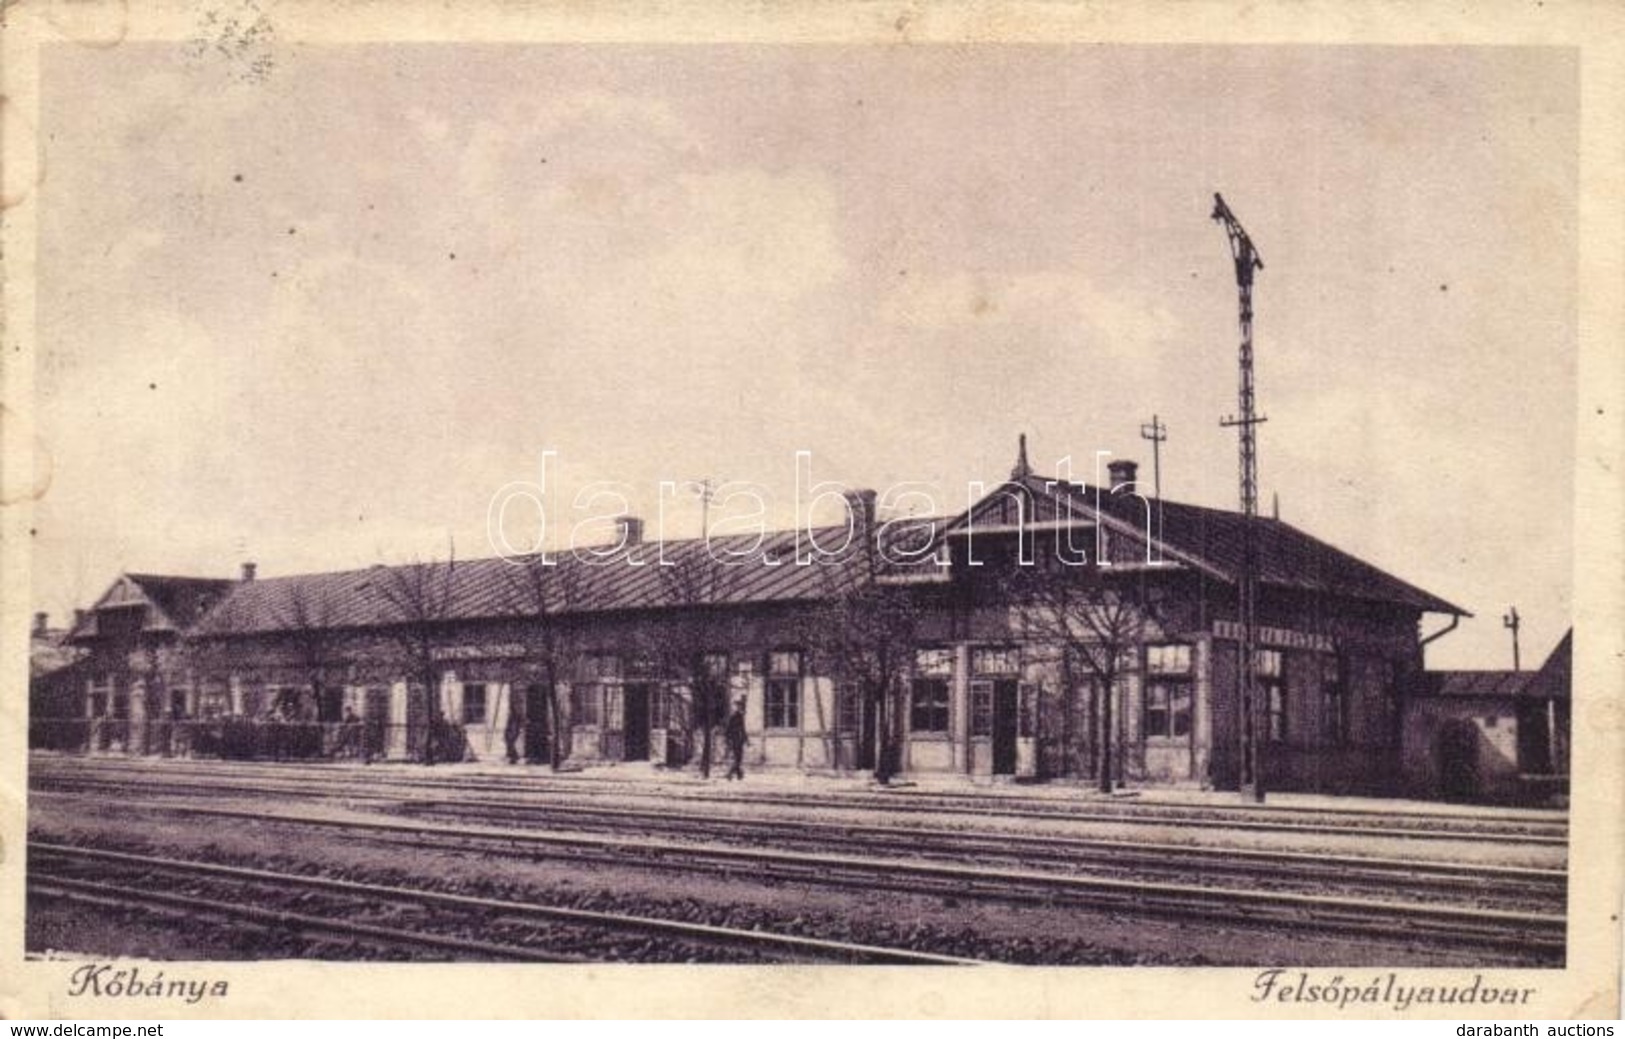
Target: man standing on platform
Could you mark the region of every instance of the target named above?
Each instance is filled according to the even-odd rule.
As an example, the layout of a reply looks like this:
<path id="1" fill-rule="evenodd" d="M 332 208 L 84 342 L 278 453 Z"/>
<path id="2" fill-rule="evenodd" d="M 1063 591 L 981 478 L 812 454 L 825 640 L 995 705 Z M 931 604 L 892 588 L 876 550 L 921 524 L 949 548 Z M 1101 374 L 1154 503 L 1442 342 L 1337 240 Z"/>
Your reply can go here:
<path id="1" fill-rule="evenodd" d="M 744 712 L 745 701 L 741 700 L 735 702 L 726 723 L 724 735 L 729 757 L 730 767 L 726 777 L 730 780 L 743 778 L 742 762 L 746 739 Z"/>

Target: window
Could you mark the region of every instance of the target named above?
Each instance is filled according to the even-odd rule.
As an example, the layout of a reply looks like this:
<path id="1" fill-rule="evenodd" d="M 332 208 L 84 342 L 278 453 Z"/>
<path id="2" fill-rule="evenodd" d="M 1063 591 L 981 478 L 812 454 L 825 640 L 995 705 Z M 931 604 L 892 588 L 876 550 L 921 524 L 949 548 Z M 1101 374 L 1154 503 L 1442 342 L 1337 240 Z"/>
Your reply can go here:
<path id="1" fill-rule="evenodd" d="M 1146 694 L 1145 733 L 1148 737 L 1187 738 L 1190 732 L 1191 704 L 1190 684 L 1186 682 L 1172 682 L 1164 680 L 1153 680 L 1148 685 Z"/>
<path id="2" fill-rule="evenodd" d="M 1020 649 L 1005 647 L 980 647 L 972 650 L 972 672 L 978 674 L 1014 674 L 1020 671 Z"/>
<path id="3" fill-rule="evenodd" d="M 986 680 L 975 680 L 970 683 L 971 703 L 971 736 L 991 736 L 992 729 L 994 682 Z"/>
<path id="4" fill-rule="evenodd" d="M 800 690 L 802 670 L 802 654 L 798 651 L 775 651 L 769 654 L 766 694 L 766 727 L 772 729 L 798 729 L 800 725 Z"/>
<path id="5" fill-rule="evenodd" d="M 1285 742 L 1287 735 L 1286 691 L 1283 652 L 1278 650 L 1260 649 L 1258 653 L 1258 682 L 1265 704 L 1267 715 L 1267 737 L 1270 742 Z"/>
<path id="6" fill-rule="evenodd" d="M 857 732 L 861 727 L 862 690 L 855 686 L 841 688 L 838 695 L 837 718 L 837 730 L 844 732 Z"/>
<path id="7" fill-rule="evenodd" d="M 1350 738 L 1349 703 L 1343 679 L 1340 658 L 1335 655 L 1322 656 L 1322 679 L 1325 698 L 1325 736 L 1328 744 L 1337 746 L 1346 745 Z"/>
<path id="8" fill-rule="evenodd" d="M 950 683 L 953 671 L 953 650 L 934 648 L 918 650 L 916 657 L 911 692 L 910 728 L 915 732 L 947 732 L 949 728 Z"/>
<path id="9" fill-rule="evenodd" d="M 599 724 L 600 716 L 599 706 L 600 698 L 600 686 L 593 683 L 580 683 L 572 685 L 570 692 L 570 706 L 571 724 L 581 726 L 595 726 Z"/>
<path id="10" fill-rule="evenodd" d="M 624 729 L 624 688 L 619 684 L 604 686 L 602 721 L 603 728 L 610 731 L 618 731 Z"/>
<path id="11" fill-rule="evenodd" d="M 583 679 L 592 682 L 604 682 L 618 680 L 622 677 L 621 663 L 619 657 L 612 654 L 598 653 L 590 653 L 583 656 L 581 669 Z"/>
<path id="12" fill-rule="evenodd" d="M 487 698 L 487 687 L 484 683 L 463 684 L 462 691 L 461 720 L 464 725 L 482 725 L 486 723 L 488 707 Z"/>
<path id="13" fill-rule="evenodd" d="M 1183 644 L 1167 644 L 1147 646 L 1147 671 L 1153 675 L 1189 675 L 1191 671 L 1191 646 Z"/>
<path id="14" fill-rule="evenodd" d="M 918 677 L 913 680 L 911 692 L 911 730 L 915 732 L 947 732 L 949 725 L 949 683 L 947 679 L 931 677 Z"/>
<path id="15" fill-rule="evenodd" d="M 1191 675 L 1192 669 L 1191 646 L 1182 644 L 1148 645 L 1146 652 L 1147 679 L 1144 714 L 1144 732 L 1147 737 L 1185 739 L 1190 735 L 1192 695 Z"/>

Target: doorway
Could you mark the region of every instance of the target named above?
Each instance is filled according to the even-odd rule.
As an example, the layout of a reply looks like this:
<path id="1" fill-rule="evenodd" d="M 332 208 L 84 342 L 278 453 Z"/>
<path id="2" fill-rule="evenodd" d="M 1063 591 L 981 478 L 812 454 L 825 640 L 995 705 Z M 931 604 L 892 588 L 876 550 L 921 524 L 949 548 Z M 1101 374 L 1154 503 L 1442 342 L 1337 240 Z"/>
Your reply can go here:
<path id="1" fill-rule="evenodd" d="M 860 697 L 858 709 L 859 727 L 855 766 L 859 770 L 872 770 L 876 767 L 877 759 L 876 751 L 879 725 L 878 710 L 878 703 L 872 702 L 858 690 L 853 690 L 848 695 Z"/>
<path id="2" fill-rule="evenodd" d="M 650 757 L 650 709 L 651 687 L 646 684 L 625 685 L 623 696 L 624 710 L 623 761 L 647 761 Z"/>
<path id="3" fill-rule="evenodd" d="M 391 707 L 391 694 L 388 688 L 368 687 L 365 692 L 363 703 L 364 745 L 363 750 L 365 758 L 380 757 L 386 753 L 386 743 Z"/>
<path id="4" fill-rule="evenodd" d="M 525 687 L 524 730 L 524 759 L 531 764 L 551 761 L 551 706 L 548 685 L 535 683 Z"/>
<path id="5" fill-rule="evenodd" d="M 1478 747 L 1478 732 L 1474 722 L 1459 719 L 1450 721 L 1441 729 L 1437 744 L 1437 755 L 1441 794 L 1446 800 L 1469 801 L 1477 799 L 1479 792 Z"/>
<path id="6" fill-rule="evenodd" d="M 1012 679 L 1002 679 L 994 682 L 992 736 L 992 772 L 996 775 L 1014 775 L 1017 769 L 1018 697 L 1018 683 Z"/>

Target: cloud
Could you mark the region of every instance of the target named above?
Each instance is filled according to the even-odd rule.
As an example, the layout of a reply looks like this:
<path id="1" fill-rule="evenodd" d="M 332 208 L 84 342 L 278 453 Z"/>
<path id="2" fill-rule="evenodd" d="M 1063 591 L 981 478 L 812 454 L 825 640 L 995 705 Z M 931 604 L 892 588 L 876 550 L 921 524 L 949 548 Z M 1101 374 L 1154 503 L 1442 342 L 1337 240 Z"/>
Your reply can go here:
<path id="1" fill-rule="evenodd" d="M 882 300 L 878 315 L 884 323 L 905 329 L 931 331 L 982 328 L 1070 327 L 1085 330 L 1095 341 L 1129 350 L 1174 339 L 1180 323 L 1166 306 L 1131 293 L 1102 291 L 1080 272 L 1061 269 L 1011 273 L 951 272 L 943 275 L 905 278 Z"/>

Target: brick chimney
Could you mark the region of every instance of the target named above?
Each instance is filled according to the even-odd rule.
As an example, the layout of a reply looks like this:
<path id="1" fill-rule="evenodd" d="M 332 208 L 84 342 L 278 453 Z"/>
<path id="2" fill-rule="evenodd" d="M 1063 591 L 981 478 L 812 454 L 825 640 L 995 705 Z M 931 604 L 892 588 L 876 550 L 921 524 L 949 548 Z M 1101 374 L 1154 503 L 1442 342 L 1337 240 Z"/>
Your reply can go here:
<path id="1" fill-rule="evenodd" d="M 49 625 L 49 613 L 41 611 L 34 614 L 33 634 L 37 636 L 42 636 L 47 633 Z"/>
<path id="2" fill-rule="evenodd" d="M 1130 460 L 1116 460 L 1108 463 L 1109 484 L 1108 491 L 1113 491 L 1126 484 L 1130 490 L 1137 491 L 1137 462 Z"/>
<path id="3" fill-rule="evenodd" d="M 74 629 L 77 629 L 84 624 L 87 614 L 87 610 L 83 608 L 74 608 Z"/>
<path id="4" fill-rule="evenodd" d="M 256 580 L 257 564 L 252 561 L 248 561 L 241 564 L 241 580 L 244 582 L 250 582 Z"/>
<path id="5" fill-rule="evenodd" d="M 854 542 L 865 543 L 872 535 L 876 517 L 876 491 L 868 489 L 854 489 L 843 493 L 846 504 Z"/>
<path id="6" fill-rule="evenodd" d="M 620 516 L 617 521 L 623 545 L 629 548 L 643 543 L 645 526 L 642 518 L 631 516 Z"/>

